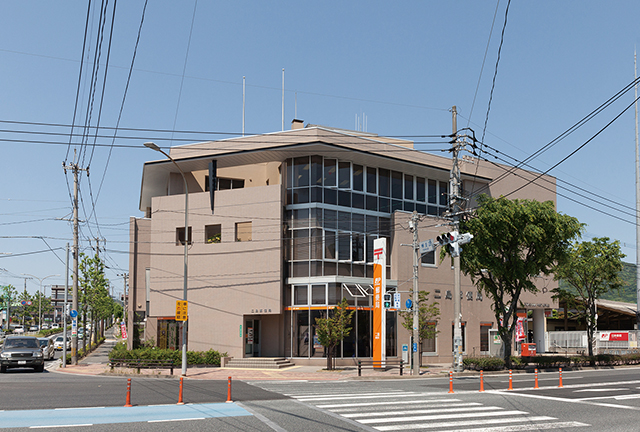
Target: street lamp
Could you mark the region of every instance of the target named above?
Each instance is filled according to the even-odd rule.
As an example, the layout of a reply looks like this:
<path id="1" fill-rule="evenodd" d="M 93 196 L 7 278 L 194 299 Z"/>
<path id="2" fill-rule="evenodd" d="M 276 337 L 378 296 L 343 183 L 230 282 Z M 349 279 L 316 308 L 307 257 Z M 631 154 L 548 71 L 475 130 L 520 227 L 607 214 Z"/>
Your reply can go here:
<path id="1" fill-rule="evenodd" d="M 33 278 L 38 280 L 40 284 L 38 303 L 38 330 L 41 330 L 42 313 L 41 312 L 41 299 L 43 295 L 42 290 L 42 282 L 46 279 L 50 277 L 56 277 L 60 276 L 59 274 L 51 275 L 46 276 L 42 278 L 39 278 L 33 275 L 29 274 L 22 273 L 23 275 L 32 277 Z"/>
<path id="2" fill-rule="evenodd" d="M 188 212 L 188 184 L 184 173 L 180 167 L 172 157 L 161 149 L 154 142 L 145 142 L 144 146 L 161 153 L 169 159 L 176 166 L 183 178 L 185 191 L 185 203 L 184 246 L 184 267 L 183 290 L 183 300 L 187 301 L 188 262 Z M 183 322 L 182 335 L 182 375 L 186 377 L 187 365 L 187 349 L 186 345 L 187 333 L 187 321 Z"/>

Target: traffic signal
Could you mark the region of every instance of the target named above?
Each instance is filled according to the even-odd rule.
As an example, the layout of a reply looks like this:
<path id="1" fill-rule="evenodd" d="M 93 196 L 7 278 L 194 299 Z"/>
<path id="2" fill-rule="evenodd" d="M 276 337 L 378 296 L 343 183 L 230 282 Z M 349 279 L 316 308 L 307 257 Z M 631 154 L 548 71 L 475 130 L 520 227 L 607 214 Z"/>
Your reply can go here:
<path id="1" fill-rule="evenodd" d="M 442 246 L 448 245 L 448 244 L 456 242 L 458 238 L 458 232 L 456 231 L 451 231 L 453 232 L 444 233 L 439 236 L 436 237 L 436 241 Z"/>
<path id="2" fill-rule="evenodd" d="M 465 234 L 461 234 L 458 239 L 458 244 L 461 245 L 469 243 L 474 237 L 472 234 L 468 233 L 463 233 Z"/>
<path id="3" fill-rule="evenodd" d="M 391 294 L 384 294 L 383 299 L 383 304 L 385 309 L 391 308 L 392 302 L 392 298 Z"/>

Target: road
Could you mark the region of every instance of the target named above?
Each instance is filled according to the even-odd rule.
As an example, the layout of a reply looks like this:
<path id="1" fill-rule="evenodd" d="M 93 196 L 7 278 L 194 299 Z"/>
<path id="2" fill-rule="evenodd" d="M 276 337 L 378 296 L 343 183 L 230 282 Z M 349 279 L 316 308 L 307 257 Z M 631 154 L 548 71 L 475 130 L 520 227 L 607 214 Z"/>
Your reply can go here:
<path id="1" fill-rule="evenodd" d="M 26 431 L 28 427 L 85 425 L 86 429 L 98 431 L 166 431 L 178 429 L 188 431 L 212 430 L 235 431 L 388 431 L 402 430 L 506 432 L 510 431 L 549 430 L 637 431 L 640 420 L 640 368 L 623 368 L 610 370 L 563 372 L 563 388 L 558 388 L 558 372 L 539 374 L 539 389 L 534 389 L 533 374 L 513 374 L 513 390 L 508 390 L 508 374 L 485 374 L 484 393 L 479 392 L 479 377 L 467 376 L 453 379 L 454 393 L 449 393 L 449 378 L 324 381 L 275 381 L 233 382 L 232 403 L 226 403 L 227 381 L 184 379 L 184 405 L 177 405 L 179 379 L 133 377 L 132 381 L 131 408 L 126 408 L 126 377 L 84 376 L 50 372 L 38 373 L 16 370 L 0 375 L 0 419 L 0 428 Z"/>

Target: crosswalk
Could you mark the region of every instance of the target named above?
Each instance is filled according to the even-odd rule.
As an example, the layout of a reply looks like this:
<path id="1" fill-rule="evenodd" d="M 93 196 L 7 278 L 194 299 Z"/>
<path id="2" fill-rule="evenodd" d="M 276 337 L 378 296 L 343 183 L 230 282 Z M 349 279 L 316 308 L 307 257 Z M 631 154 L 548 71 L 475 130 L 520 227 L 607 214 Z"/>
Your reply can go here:
<path id="1" fill-rule="evenodd" d="M 562 421 L 552 416 L 540 415 L 532 415 L 525 410 L 509 409 L 476 401 L 463 400 L 455 395 L 397 390 L 386 390 L 370 388 L 355 389 L 346 383 L 342 385 L 333 384 L 320 387 L 299 385 L 287 386 L 281 383 L 252 383 L 267 390 L 284 394 L 302 403 L 309 404 L 361 425 L 363 430 L 386 431 L 394 431 L 423 430 L 433 432 L 501 432 L 538 431 L 575 428 L 587 428 L 588 424 L 575 421 Z M 322 388 L 322 392 L 313 392 L 314 389 Z"/>

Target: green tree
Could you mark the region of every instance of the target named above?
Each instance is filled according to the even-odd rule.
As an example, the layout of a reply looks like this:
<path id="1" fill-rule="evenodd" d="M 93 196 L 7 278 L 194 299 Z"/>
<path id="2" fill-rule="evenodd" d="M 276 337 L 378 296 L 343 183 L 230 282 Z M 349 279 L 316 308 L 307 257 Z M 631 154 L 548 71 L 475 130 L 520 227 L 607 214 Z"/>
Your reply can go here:
<path id="1" fill-rule="evenodd" d="M 329 317 L 325 318 L 316 318 L 315 330 L 319 341 L 327 350 L 327 370 L 333 370 L 333 354 L 336 346 L 346 337 L 350 334 L 352 318 L 355 311 L 349 311 L 347 299 L 343 299 L 339 305 L 335 307 Z"/>
<path id="2" fill-rule="evenodd" d="M 80 272 L 79 284 L 81 288 L 82 314 L 83 325 L 86 331 L 87 318 L 91 325 L 90 331 L 85 333 L 85 337 L 83 340 L 83 348 L 86 347 L 86 338 L 88 334 L 90 343 L 92 340 L 99 322 L 113 313 L 113 301 L 109 295 L 108 286 L 108 280 L 105 275 L 104 270 L 104 264 L 96 254 L 93 258 L 81 253 L 81 260 L 79 266 L 79 274 Z"/>
<path id="3" fill-rule="evenodd" d="M 619 274 L 623 267 L 622 260 L 625 256 L 621 251 L 619 241 L 611 242 L 608 237 L 595 238 L 591 241 L 576 242 L 569 248 L 569 258 L 558 266 L 555 272 L 556 279 L 561 279 L 569 285 L 569 289 L 561 288 L 554 289 L 557 297 L 570 299 L 574 297 L 572 304 L 578 311 L 580 317 L 585 320 L 587 329 L 588 347 L 589 356 L 593 356 L 594 335 L 597 330 L 597 312 L 596 301 L 604 294 L 612 290 L 619 288 L 622 284 Z"/>
<path id="4" fill-rule="evenodd" d="M 9 285 L 0 286 L 0 310 L 4 309 L 7 311 L 6 316 L 5 328 L 8 330 L 9 328 L 10 317 L 11 317 L 12 306 L 16 301 L 18 296 L 17 291 L 15 287 L 9 284 Z"/>
<path id="5" fill-rule="evenodd" d="M 435 302 L 429 303 L 429 292 L 423 290 L 418 292 L 418 305 L 414 305 L 414 307 L 418 307 L 418 329 L 420 341 L 420 346 L 422 346 L 422 340 L 434 338 L 438 332 L 436 329 L 438 327 L 432 323 L 436 322 L 440 314 L 439 303 Z M 409 311 L 402 311 L 398 313 L 403 319 L 402 326 L 412 334 L 413 334 L 413 313 Z M 423 352 L 421 348 L 419 352 Z M 421 360 L 423 356 L 419 356 Z"/>
<path id="6" fill-rule="evenodd" d="M 491 299 L 499 334 L 503 343 L 505 363 L 510 367 L 513 335 L 517 321 L 516 312 L 522 292 L 538 293 L 538 289 L 535 284 L 535 279 L 541 275 L 550 275 L 558 264 L 565 260 L 571 241 L 581 234 L 582 226 L 576 218 L 556 213 L 553 201 L 541 202 L 530 200 L 510 200 L 502 197 L 495 199 L 484 195 L 478 198 L 479 207 L 474 217 L 461 224 L 461 232 L 471 232 L 474 237 L 461 254 L 461 268 L 464 273 L 470 276 L 475 285 Z"/>
<path id="7" fill-rule="evenodd" d="M 34 297 L 25 290 L 18 294 L 17 299 L 19 305 L 15 311 L 14 314 L 22 323 L 24 325 L 32 320 L 33 317 L 37 316 L 38 310 L 37 302 L 34 301 Z M 23 306 L 22 302 L 26 302 Z"/>

